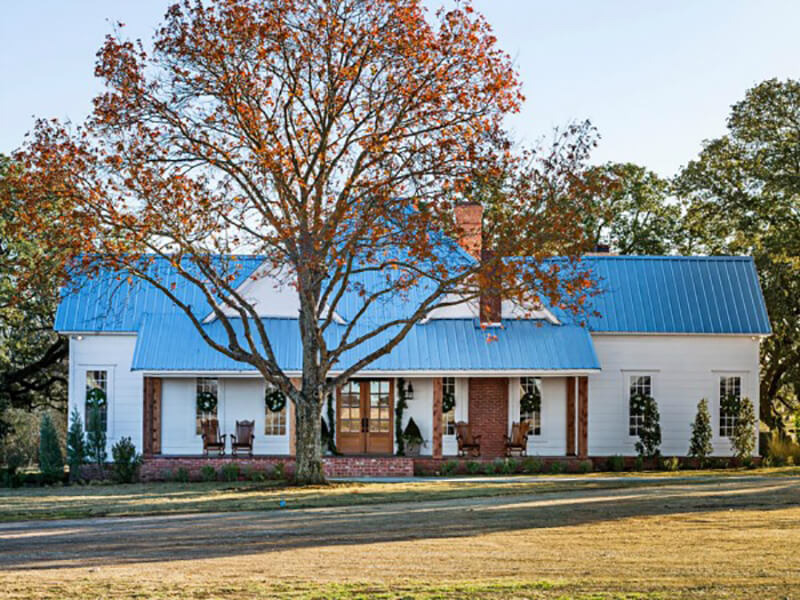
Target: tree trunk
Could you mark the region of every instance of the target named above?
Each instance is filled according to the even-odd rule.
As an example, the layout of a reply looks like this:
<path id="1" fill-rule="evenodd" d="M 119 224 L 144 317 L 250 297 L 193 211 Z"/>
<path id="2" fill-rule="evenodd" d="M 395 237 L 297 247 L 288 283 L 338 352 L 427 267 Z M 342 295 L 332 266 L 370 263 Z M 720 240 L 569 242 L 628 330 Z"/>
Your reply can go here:
<path id="1" fill-rule="evenodd" d="M 313 391 L 308 395 L 308 391 L 301 392 L 302 400 L 296 404 L 295 416 L 296 436 L 296 482 L 303 485 L 324 483 L 325 479 L 323 470 L 321 436 L 321 419 L 322 403 Z"/>

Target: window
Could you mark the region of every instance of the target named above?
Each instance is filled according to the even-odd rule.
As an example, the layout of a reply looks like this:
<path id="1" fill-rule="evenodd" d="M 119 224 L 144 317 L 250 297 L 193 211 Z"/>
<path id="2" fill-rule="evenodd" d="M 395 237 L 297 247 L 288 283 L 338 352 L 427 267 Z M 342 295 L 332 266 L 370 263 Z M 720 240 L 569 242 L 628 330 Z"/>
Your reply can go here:
<path id="1" fill-rule="evenodd" d="M 264 434 L 270 436 L 282 436 L 286 434 L 287 428 L 287 415 L 288 401 L 281 411 L 273 412 L 265 407 L 265 427 Z"/>
<path id="2" fill-rule="evenodd" d="M 218 412 L 218 380 L 215 378 L 197 378 L 196 383 L 196 396 L 199 397 L 201 393 L 210 393 L 213 397 L 213 409 L 208 411 L 202 411 L 198 403 L 196 401 L 196 432 L 199 436 L 202 432 L 201 421 L 209 419 L 216 419 Z"/>
<path id="3" fill-rule="evenodd" d="M 720 376 L 719 385 L 719 397 L 720 401 L 719 422 L 719 435 L 723 437 L 732 437 L 736 421 L 736 415 L 734 407 L 725 401 L 733 398 L 737 403 L 741 398 L 741 376 Z"/>
<path id="4" fill-rule="evenodd" d="M 456 435 L 455 423 L 456 425 L 455 405 L 454 401 L 452 409 L 446 412 L 443 411 L 442 417 L 443 423 L 443 435 Z M 444 398 L 449 396 L 455 399 L 455 378 L 451 377 L 446 377 L 442 379 L 442 397 Z"/>
<path id="5" fill-rule="evenodd" d="M 653 397 L 652 382 L 652 376 L 648 375 L 631 375 L 629 378 L 629 436 L 638 436 L 641 428 L 644 423 L 644 415 L 634 410 L 633 401 L 634 397 L 641 395 Z"/>
<path id="6" fill-rule="evenodd" d="M 85 421 L 88 427 L 91 412 L 95 403 L 98 405 L 100 422 L 103 431 L 107 431 L 108 397 L 108 372 L 105 370 L 87 370 L 86 375 Z M 91 392 L 96 389 L 103 393 Z"/>
<path id="7" fill-rule="evenodd" d="M 541 379 L 530 377 L 522 377 L 520 380 L 520 400 L 527 394 L 532 394 L 534 398 L 538 399 L 538 410 L 523 411 L 521 406 L 520 417 L 520 422 L 527 422 L 529 426 L 529 434 L 536 436 L 541 436 L 541 402 L 542 398 L 541 387 Z"/>
<path id="8" fill-rule="evenodd" d="M 362 421 L 360 391 L 360 381 L 349 381 L 342 386 L 340 393 L 340 406 L 341 414 L 339 420 L 339 428 L 341 433 L 358 433 L 362 431 Z"/>

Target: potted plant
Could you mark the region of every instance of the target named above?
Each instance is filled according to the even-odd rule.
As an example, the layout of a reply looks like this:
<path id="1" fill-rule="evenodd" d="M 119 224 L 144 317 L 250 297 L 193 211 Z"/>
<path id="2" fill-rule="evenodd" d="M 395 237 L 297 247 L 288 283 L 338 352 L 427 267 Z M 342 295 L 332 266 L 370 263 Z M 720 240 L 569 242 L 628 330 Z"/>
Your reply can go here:
<path id="1" fill-rule="evenodd" d="M 418 427 L 413 418 L 410 418 L 402 435 L 405 445 L 405 452 L 407 456 L 419 456 L 421 447 L 425 445 L 425 442 Z"/>

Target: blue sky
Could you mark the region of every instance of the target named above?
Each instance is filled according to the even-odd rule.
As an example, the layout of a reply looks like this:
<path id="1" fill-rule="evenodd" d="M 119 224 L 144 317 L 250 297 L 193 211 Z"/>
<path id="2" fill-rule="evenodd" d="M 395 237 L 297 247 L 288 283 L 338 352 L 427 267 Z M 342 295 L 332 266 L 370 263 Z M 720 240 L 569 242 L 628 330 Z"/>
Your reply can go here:
<path id="1" fill-rule="evenodd" d="M 766 78 L 800 78 L 800 0 L 475 0 L 475 5 L 493 25 L 501 46 L 514 57 L 522 77 L 527 100 L 522 112 L 508 121 L 518 141 L 533 142 L 569 120 L 590 118 L 603 136 L 593 162 L 630 161 L 645 165 L 663 175 L 670 175 L 698 153 L 702 140 L 723 134 L 729 106 L 742 97 L 746 89 Z M 91 108 L 91 98 L 100 89 L 93 77 L 94 56 L 112 22 L 124 21 L 129 36 L 149 38 L 169 3 L 165 0 L 37 0 L 5 3 L 0 23 L 0 152 L 9 152 L 21 144 L 36 115 L 81 121 Z M 438 6 L 443 0 L 425 0 L 429 6 Z"/>

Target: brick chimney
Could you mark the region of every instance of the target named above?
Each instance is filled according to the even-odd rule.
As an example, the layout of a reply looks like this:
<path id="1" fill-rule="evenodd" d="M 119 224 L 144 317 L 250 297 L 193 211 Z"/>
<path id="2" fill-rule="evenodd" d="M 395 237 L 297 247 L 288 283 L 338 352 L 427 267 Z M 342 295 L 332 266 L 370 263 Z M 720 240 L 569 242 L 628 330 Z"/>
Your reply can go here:
<path id="1" fill-rule="evenodd" d="M 483 207 L 478 203 L 465 203 L 455 206 L 455 215 L 456 223 L 461 232 L 458 242 L 461 247 L 472 256 L 478 260 L 492 259 L 491 251 L 483 249 L 482 238 L 482 225 Z M 501 297 L 495 290 L 487 289 L 481 293 L 479 307 L 481 323 L 499 323 L 501 319 Z"/>
<path id="2" fill-rule="evenodd" d="M 482 250 L 482 221 L 483 207 L 478 203 L 466 203 L 455 206 L 455 217 L 456 223 L 461 232 L 458 242 L 461 247 L 472 256 L 478 260 L 481 260 Z"/>

